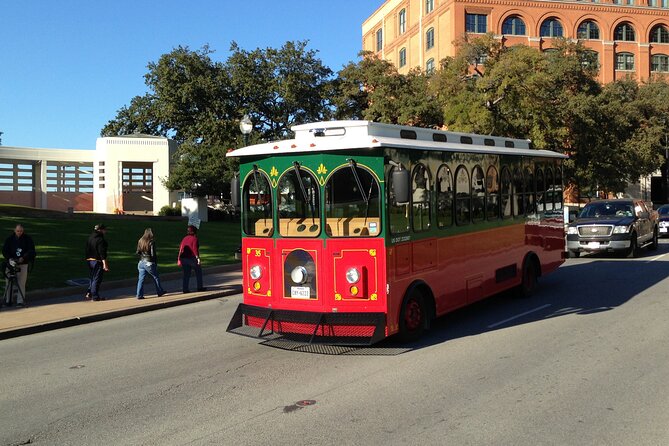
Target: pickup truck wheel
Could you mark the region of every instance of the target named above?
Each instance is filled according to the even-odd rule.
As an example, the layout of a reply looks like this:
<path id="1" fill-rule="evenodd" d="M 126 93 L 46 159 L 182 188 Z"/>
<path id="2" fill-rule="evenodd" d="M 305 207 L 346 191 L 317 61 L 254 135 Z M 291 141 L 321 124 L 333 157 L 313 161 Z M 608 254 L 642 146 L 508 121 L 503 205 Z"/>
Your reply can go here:
<path id="1" fill-rule="evenodd" d="M 638 257 L 639 252 L 636 234 L 632 234 L 630 240 L 630 246 L 628 250 L 627 256 L 631 258 L 634 258 Z"/>
<path id="2" fill-rule="evenodd" d="M 655 228 L 653 234 L 652 242 L 651 243 L 648 247 L 649 250 L 654 251 L 658 249 L 658 232 L 657 228 Z"/>
<path id="3" fill-rule="evenodd" d="M 580 251 L 569 251 L 569 257 L 574 258 L 579 258 L 580 256 Z"/>

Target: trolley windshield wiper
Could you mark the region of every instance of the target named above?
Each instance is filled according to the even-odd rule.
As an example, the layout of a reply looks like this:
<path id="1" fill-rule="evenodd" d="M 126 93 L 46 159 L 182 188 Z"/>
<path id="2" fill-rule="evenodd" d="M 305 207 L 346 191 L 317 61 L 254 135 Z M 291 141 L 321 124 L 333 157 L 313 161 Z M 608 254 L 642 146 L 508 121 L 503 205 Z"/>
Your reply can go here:
<path id="1" fill-rule="evenodd" d="M 366 205 L 365 214 L 365 224 L 368 217 L 370 202 L 371 191 L 373 186 L 373 181 L 370 185 L 370 189 L 366 195 L 358 174 L 356 168 L 356 162 L 352 159 L 348 159 L 350 168 L 357 184 L 360 194 L 362 198 Z"/>
<path id="2" fill-rule="evenodd" d="M 296 161 L 293 163 L 293 167 L 296 174 L 297 178 L 302 194 L 304 200 L 309 203 L 309 205 L 311 212 L 312 224 L 315 220 L 315 211 L 314 206 L 312 202 L 309 198 L 307 194 L 305 186 L 300 174 L 300 164 Z"/>

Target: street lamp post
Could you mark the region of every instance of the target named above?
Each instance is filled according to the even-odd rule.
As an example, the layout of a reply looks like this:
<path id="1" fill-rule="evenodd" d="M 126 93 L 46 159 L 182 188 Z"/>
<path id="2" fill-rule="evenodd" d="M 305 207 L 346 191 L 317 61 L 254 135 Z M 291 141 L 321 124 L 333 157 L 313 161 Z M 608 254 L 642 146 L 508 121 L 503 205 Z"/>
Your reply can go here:
<path id="1" fill-rule="evenodd" d="M 251 132 L 252 132 L 253 128 L 253 124 L 248 114 L 245 114 L 241 120 L 239 126 L 241 132 L 244 136 L 244 143 L 246 147 L 248 144 L 248 137 Z"/>

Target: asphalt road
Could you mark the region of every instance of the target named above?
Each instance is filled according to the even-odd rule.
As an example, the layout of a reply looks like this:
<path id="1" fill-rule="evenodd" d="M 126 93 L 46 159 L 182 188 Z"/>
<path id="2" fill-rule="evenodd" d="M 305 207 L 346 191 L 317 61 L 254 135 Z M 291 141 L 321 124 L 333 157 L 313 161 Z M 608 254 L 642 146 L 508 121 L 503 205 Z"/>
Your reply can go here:
<path id="1" fill-rule="evenodd" d="M 224 331 L 240 296 L 225 298 L 2 341 L 0 345 L 0 445 L 30 444 L 59 445 L 137 444 L 192 445 L 669 445 L 669 244 L 663 240 L 659 250 L 634 260 L 609 257 L 570 259 L 554 274 L 542 278 L 537 296 L 525 301 L 505 294 L 440 319 L 421 342 L 409 345 L 386 342 L 373 348 L 355 350 L 337 349 L 321 354 L 275 348 Z"/>

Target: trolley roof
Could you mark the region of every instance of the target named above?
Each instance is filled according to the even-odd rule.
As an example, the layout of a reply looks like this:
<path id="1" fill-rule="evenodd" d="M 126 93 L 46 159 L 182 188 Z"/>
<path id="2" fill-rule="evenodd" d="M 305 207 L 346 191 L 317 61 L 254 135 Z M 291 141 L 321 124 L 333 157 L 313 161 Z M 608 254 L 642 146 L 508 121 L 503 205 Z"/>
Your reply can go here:
<path id="1" fill-rule="evenodd" d="M 426 151 L 442 151 L 558 158 L 567 158 L 567 156 L 553 151 L 530 149 L 530 140 L 516 139 L 476 134 L 454 132 L 357 120 L 346 121 L 325 121 L 293 126 L 294 139 L 252 145 L 228 152 L 226 156 L 233 157 L 294 154 L 348 150 L 359 150 L 381 148 L 396 148 Z"/>

